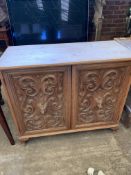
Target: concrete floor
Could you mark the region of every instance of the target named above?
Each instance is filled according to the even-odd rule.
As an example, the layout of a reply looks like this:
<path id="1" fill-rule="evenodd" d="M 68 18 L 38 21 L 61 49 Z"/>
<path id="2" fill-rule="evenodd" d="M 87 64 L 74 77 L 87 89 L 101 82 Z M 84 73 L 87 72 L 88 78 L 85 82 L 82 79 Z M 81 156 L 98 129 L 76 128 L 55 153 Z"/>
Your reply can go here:
<path id="1" fill-rule="evenodd" d="M 131 175 L 131 129 L 126 129 L 120 124 L 120 128 L 117 132 L 113 132 L 110 130 L 102 130 L 98 131 L 86 132 L 56 136 L 44 137 L 39 138 L 30 140 L 27 144 L 19 144 L 17 133 L 13 124 L 10 113 L 9 114 L 8 109 L 5 105 L 4 110 L 10 127 L 16 143 L 15 147 L 10 145 L 1 128 L 0 129 L 0 175 L 86 175 L 86 170 L 90 167 L 95 167 L 95 169 L 102 169 L 106 175 Z"/>

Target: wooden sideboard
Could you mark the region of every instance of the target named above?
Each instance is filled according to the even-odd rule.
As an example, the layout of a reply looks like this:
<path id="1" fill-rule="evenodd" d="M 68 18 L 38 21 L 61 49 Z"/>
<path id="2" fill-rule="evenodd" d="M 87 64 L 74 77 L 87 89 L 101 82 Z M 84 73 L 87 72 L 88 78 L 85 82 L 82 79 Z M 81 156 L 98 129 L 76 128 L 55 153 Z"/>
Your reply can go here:
<path id="1" fill-rule="evenodd" d="M 130 84 L 131 64 L 131 51 L 127 49 L 115 41 L 101 41 L 97 42 L 87 42 L 62 44 L 40 45 L 16 46 L 9 47 L 4 53 L 0 61 L 0 70 L 2 83 L 14 121 L 19 133 L 19 139 L 24 142 L 30 138 L 42 136 L 91 130 L 108 128 L 117 129 L 119 125 L 119 122 L 128 92 Z"/>

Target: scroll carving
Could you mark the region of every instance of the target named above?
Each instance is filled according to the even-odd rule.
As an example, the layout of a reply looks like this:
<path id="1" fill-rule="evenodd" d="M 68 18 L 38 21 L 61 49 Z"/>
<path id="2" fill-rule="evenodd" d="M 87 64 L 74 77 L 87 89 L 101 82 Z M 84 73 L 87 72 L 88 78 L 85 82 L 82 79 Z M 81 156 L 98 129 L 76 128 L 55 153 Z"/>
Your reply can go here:
<path id="1" fill-rule="evenodd" d="M 121 88 L 121 84 L 123 83 L 124 72 L 124 68 L 119 68 L 117 69 L 112 69 L 88 71 L 84 70 L 79 71 L 78 84 L 78 109 L 77 124 L 82 124 L 95 122 L 110 121 L 112 120 L 115 110 L 115 108 Z"/>
<path id="2" fill-rule="evenodd" d="M 64 72 L 56 72 L 58 73 L 52 72 L 54 73 L 46 73 L 26 75 L 14 75 L 13 78 L 13 82 L 15 86 L 16 92 L 18 99 L 21 111 L 21 113 L 25 127 L 25 130 L 28 131 L 44 129 L 60 127 L 64 127 L 65 126 L 64 101 Z"/>

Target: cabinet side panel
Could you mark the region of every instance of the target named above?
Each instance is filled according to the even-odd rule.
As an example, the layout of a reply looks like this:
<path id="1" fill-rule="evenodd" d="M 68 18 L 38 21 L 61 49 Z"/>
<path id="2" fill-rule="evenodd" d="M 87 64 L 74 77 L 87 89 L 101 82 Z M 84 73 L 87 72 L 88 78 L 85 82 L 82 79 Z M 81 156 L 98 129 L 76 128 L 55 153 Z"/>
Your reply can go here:
<path id="1" fill-rule="evenodd" d="M 2 71 L 0 75 L 0 77 L 2 84 L 3 90 L 6 100 L 8 106 L 11 113 L 11 115 L 13 118 L 13 120 L 18 131 L 19 135 L 21 135 L 22 131 L 21 127 L 18 125 L 18 121 L 17 120 L 15 111 L 13 105 L 14 107 L 13 103 L 12 98 L 11 100 L 10 94 L 8 90 L 10 89 L 9 84 L 6 84 L 6 80 L 7 82 L 6 78 L 7 78 L 5 73 Z"/>
<path id="2" fill-rule="evenodd" d="M 122 86 L 121 87 L 121 91 L 119 93 L 119 100 L 117 106 L 118 106 L 114 115 L 115 117 L 114 116 L 114 121 L 117 123 L 119 123 L 122 113 L 124 106 L 125 105 L 129 90 L 131 86 L 131 73 L 130 75 L 131 71 L 131 66 L 128 66 L 125 70 L 125 74 L 126 74 L 124 79 L 123 82 Z"/>

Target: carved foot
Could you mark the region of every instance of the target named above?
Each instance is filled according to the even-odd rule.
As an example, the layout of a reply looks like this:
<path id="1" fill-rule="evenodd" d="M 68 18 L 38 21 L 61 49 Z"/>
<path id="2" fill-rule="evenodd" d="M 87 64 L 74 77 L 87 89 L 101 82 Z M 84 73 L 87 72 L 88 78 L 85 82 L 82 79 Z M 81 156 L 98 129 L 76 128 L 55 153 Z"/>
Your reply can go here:
<path id="1" fill-rule="evenodd" d="M 23 144 L 24 144 L 30 139 L 28 138 L 24 139 L 20 139 L 20 143 Z"/>
<path id="2" fill-rule="evenodd" d="M 119 126 L 117 126 L 112 128 L 111 127 L 112 131 L 117 131 L 119 128 Z"/>

